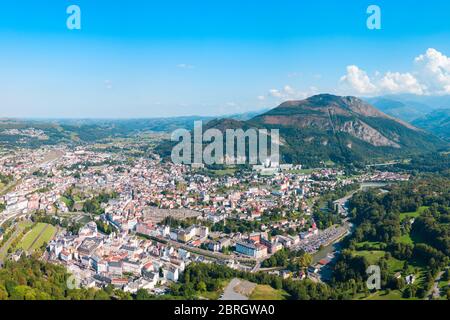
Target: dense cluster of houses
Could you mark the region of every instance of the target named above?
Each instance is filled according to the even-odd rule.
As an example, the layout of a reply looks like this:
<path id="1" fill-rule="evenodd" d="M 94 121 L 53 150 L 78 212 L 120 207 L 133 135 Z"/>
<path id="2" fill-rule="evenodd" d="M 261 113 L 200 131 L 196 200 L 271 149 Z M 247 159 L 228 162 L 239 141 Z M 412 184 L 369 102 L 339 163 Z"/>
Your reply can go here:
<path id="1" fill-rule="evenodd" d="M 190 253 L 183 249 L 176 249 L 170 246 L 146 240 L 130 235 L 126 232 L 122 232 L 109 236 L 99 233 L 95 222 L 90 222 L 80 230 L 78 235 L 73 235 L 62 233 L 49 243 L 48 248 L 50 261 L 57 261 L 65 265 L 72 274 L 79 278 L 80 283 L 86 287 L 99 287 L 111 285 L 133 293 L 140 289 L 155 290 L 156 294 L 167 282 L 176 282 L 187 265 L 199 257 L 191 257 Z"/>

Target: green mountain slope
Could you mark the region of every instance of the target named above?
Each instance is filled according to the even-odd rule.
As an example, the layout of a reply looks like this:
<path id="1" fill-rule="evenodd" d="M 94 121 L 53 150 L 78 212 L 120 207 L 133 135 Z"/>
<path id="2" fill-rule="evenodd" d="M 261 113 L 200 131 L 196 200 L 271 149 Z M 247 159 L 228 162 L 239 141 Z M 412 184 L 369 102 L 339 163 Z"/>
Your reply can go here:
<path id="1" fill-rule="evenodd" d="M 282 145 L 280 150 L 283 161 L 313 166 L 329 161 L 348 164 L 353 162 L 364 163 L 407 156 L 424 152 L 435 151 L 445 146 L 443 141 L 432 135 L 407 123 L 387 115 L 361 100 L 354 97 L 343 97 L 324 94 L 311 97 L 301 101 L 288 101 L 276 108 L 245 122 L 245 127 L 251 126 L 257 128 L 279 129 L 280 131 Z M 217 123 L 213 126 L 223 129 L 224 125 Z"/>
<path id="2" fill-rule="evenodd" d="M 431 132 L 441 138 L 450 141 L 450 109 L 440 109 L 432 112 L 425 116 L 418 119 L 413 122 L 414 125 L 430 132 Z"/>

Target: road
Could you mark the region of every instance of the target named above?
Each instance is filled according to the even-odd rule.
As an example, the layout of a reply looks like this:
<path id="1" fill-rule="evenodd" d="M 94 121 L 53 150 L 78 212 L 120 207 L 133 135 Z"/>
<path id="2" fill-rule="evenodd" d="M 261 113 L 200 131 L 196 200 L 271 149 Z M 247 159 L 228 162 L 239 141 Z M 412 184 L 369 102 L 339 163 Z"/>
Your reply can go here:
<path id="1" fill-rule="evenodd" d="M 439 272 L 435 280 L 432 288 L 428 294 L 428 300 L 436 299 L 440 299 L 440 292 L 439 283 L 444 273 L 444 271 L 440 272 Z"/>
<path id="2" fill-rule="evenodd" d="M 224 261 L 234 260 L 245 263 L 255 263 L 256 260 L 251 258 L 244 258 L 238 257 L 231 255 L 226 255 L 222 253 L 218 252 L 214 252 L 197 248 L 175 241 L 164 238 L 156 237 L 150 237 L 151 239 L 165 244 L 169 244 L 176 248 L 181 248 L 193 253 L 211 258 Z"/>
<path id="3" fill-rule="evenodd" d="M 256 286 L 257 285 L 248 281 L 233 278 L 230 282 L 225 289 L 222 295 L 219 300 L 231 301 L 236 300 L 249 300 L 249 296 L 253 291 Z"/>
<path id="4" fill-rule="evenodd" d="M 405 160 L 394 160 L 392 161 L 391 161 L 383 163 L 373 164 L 365 166 L 367 167 L 373 167 L 388 166 L 395 165 L 400 163 Z"/>

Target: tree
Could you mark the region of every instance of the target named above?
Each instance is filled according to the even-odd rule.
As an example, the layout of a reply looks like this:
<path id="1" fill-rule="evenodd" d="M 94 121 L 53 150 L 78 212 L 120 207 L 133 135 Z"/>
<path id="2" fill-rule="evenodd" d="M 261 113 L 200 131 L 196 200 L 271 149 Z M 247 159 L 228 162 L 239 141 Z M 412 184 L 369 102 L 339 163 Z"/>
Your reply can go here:
<path id="1" fill-rule="evenodd" d="M 7 300 L 8 298 L 8 294 L 5 287 L 4 286 L 0 286 L 0 300 Z"/>
<path id="2" fill-rule="evenodd" d="M 301 267 L 305 268 L 311 265 L 313 259 L 310 253 L 304 253 L 299 259 L 298 261 Z"/>
<path id="3" fill-rule="evenodd" d="M 196 287 L 197 291 L 201 292 L 205 292 L 207 288 L 205 283 L 204 281 L 200 281 L 200 283 L 199 281 Z"/>
<path id="4" fill-rule="evenodd" d="M 282 289 L 283 286 L 281 278 L 278 277 L 276 278 L 272 281 L 272 287 L 278 290 L 281 289 Z"/>
<path id="5" fill-rule="evenodd" d="M 152 296 L 151 296 L 147 290 L 143 289 L 139 289 L 136 293 L 136 300 L 150 300 Z"/>

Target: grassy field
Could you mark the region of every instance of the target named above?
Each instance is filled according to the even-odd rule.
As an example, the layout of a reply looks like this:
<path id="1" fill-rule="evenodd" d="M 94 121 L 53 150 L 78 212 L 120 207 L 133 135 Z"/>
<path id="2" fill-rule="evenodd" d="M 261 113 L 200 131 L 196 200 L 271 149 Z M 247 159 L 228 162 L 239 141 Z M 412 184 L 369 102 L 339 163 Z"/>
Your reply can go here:
<path id="1" fill-rule="evenodd" d="M 17 227 L 19 231 L 20 232 L 15 235 L 17 236 L 12 237 L 9 242 L 5 244 L 4 247 L 0 248 L 2 249 L 0 253 L 0 260 L 1 260 L 5 259 L 8 253 L 8 249 L 11 247 L 11 243 L 19 236 L 23 229 L 32 225 L 32 223 L 28 221 L 21 221 L 23 222 L 19 222 Z"/>
<path id="2" fill-rule="evenodd" d="M 381 258 L 385 256 L 385 251 L 355 251 L 354 254 L 356 256 L 360 256 L 365 257 L 370 264 L 377 264 L 380 259 Z"/>
<path id="3" fill-rule="evenodd" d="M 288 298 L 288 294 L 283 290 L 277 290 L 267 285 L 257 285 L 254 290 L 250 296 L 250 300 L 285 300 Z"/>
<path id="4" fill-rule="evenodd" d="M 381 242 L 378 242 L 366 241 L 364 242 L 360 242 L 356 244 L 356 245 L 357 250 L 364 250 L 364 247 L 370 247 L 370 249 L 375 250 L 381 250 Z"/>
<path id="5" fill-rule="evenodd" d="M 44 243 L 48 243 L 52 239 L 56 233 L 56 227 L 46 224 L 42 223 L 38 223 L 33 229 L 24 236 L 22 240 L 18 246 L 26 251 L 33 251 L 41 247 Z"/>
<path id="6" fill-rule="evenodd" d="M 203 299 L 212 300 L 218 300 L 222 294 L 224 290 L 224 289 L 228 284 L 231 281 L 229 280 L 225 280 L 221 282 L 220 289 L 213 291 L 201 292 L 203 293 L 199 294 L 199 298 Z"/>
<path id="7" fill-rule="evenodd" d="M 364 300 L 419 300 L 418 298 L 414 298 L 406 299 L 402 297 L 402 292 L 398 290 L 393 290 L 389 292 L 389 293 L 383 290 L 381 290 L 371 295 Z"/>
<path id="8" fill-rule="evenodd" d="M 416 211 L 415 212 L 401 213 L 400 216 L 399 215 L 401 221 L 406 220 L 404 219 L 409 219 L 416 218 L 422 214 L 424 210 L 428 209 L 428 207 L 424 206 L 422 207 L 421 207 Z"/>
<path id="9" fill-rule="evenodd" d="M 412 244 L 410 245 L 414 244 L 414 242 L 410 235 L 411 234 L 406 234 L 396 239 L 397 242 L 405 244 Z"/>

